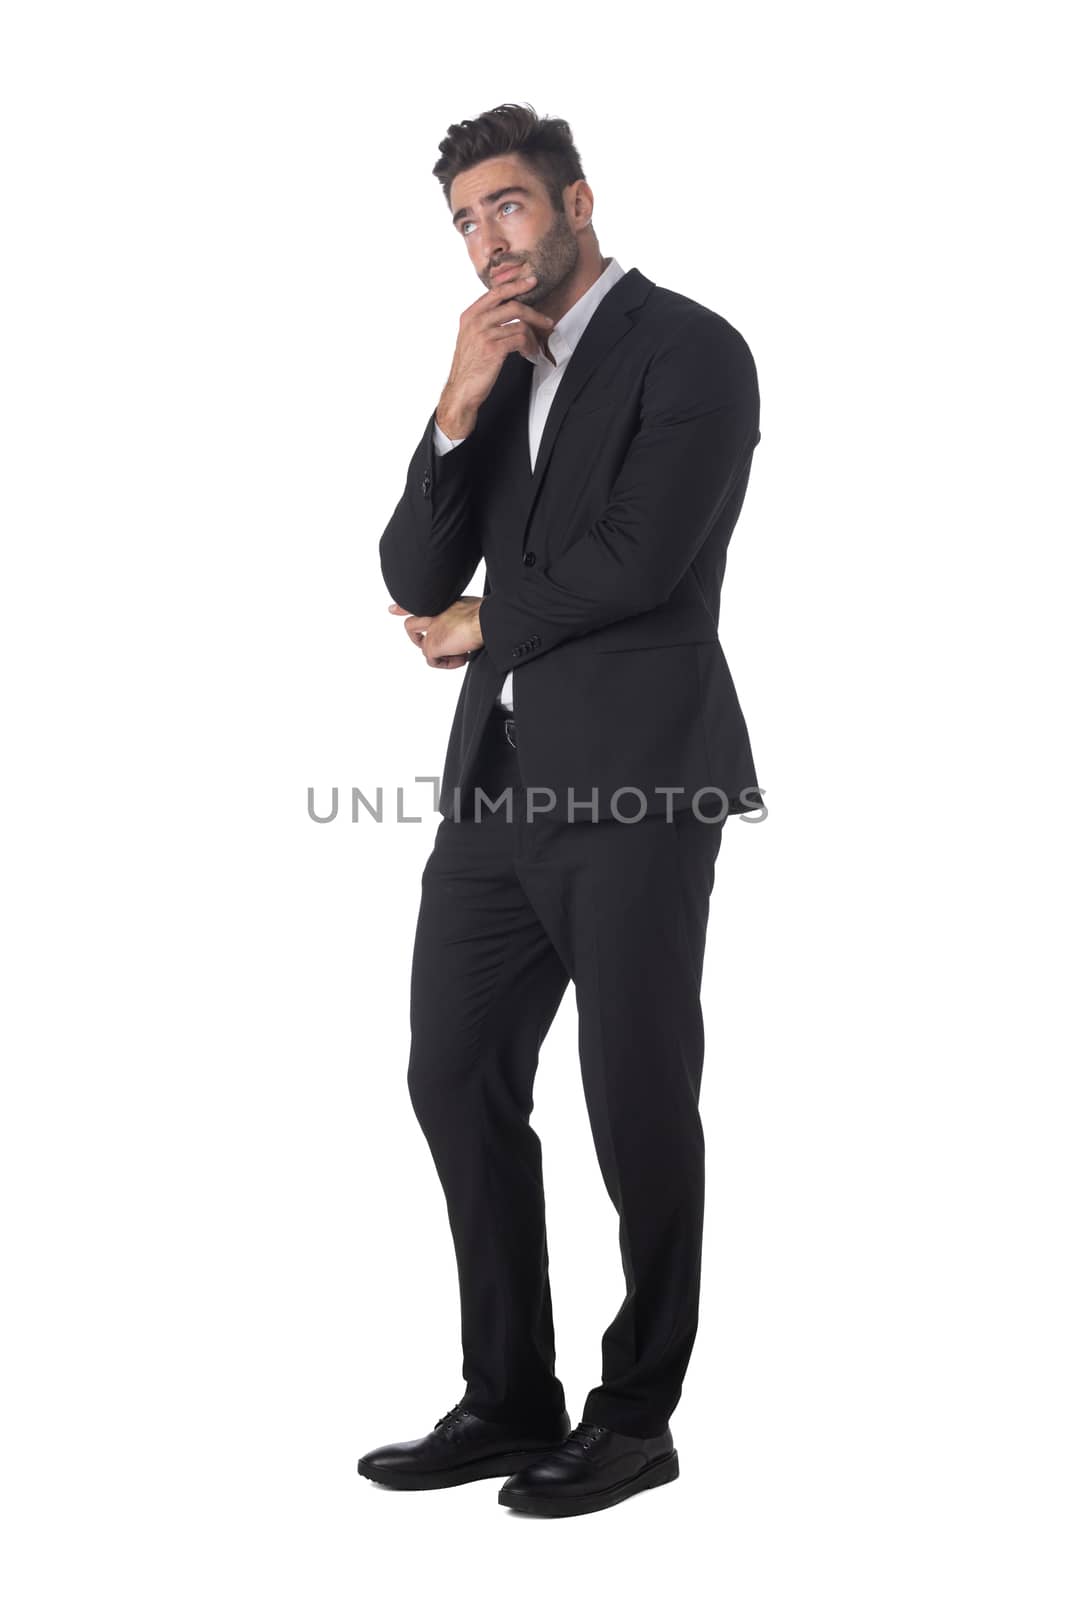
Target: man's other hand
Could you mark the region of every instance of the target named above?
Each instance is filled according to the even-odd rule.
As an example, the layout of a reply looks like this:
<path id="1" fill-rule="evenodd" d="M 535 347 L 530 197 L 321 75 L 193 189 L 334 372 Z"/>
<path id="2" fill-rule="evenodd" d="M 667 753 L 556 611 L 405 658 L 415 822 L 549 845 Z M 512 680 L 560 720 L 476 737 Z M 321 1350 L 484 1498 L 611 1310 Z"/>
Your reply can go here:
<path id="1" fill-rule="evenodd" d="M 404 625 L 409 638 L 422 650 L 427 665 L 447 669 L 467 665 L 469 653 L 484 647 L 478 617 L 482 596 L 462 596 L 442 613 L 435 616 L 417 616 L 396 603 L 389 604 L 389 611 L 406 619 Z"/>

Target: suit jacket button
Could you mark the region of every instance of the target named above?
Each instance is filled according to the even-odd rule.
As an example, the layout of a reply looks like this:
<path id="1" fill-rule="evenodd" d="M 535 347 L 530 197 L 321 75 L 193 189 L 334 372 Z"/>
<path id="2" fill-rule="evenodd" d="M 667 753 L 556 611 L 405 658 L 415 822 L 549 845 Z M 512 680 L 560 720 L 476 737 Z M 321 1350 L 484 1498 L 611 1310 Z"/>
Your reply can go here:
<path id="1" fill-rule="evenodd" d="M 532 551 L 526 551 L 523 556 L 523 564 L 528 567 L 533 566 L 536 561 L 536 554 Z"/>

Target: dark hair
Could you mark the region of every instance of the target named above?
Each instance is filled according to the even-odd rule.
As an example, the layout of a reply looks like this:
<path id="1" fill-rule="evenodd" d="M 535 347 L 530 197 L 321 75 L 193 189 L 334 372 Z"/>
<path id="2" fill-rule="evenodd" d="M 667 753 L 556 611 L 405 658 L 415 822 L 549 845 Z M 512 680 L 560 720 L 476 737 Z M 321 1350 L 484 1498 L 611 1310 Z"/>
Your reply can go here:
<path id="1" fill-rule="evenodd" d="M 452 124 L 440 144 L 441 157 L 433 167 L 433 173 L 441 182 L 447 203 L 454 178 L 461 172 L 487 159 L 507 154 L 519 155 L 534 169 L 543 182 L 556 209 L 563 211 L 562 189 L 585 176 L 568 122 L 558 118 L 540 118 L 530 104 L 505 103 L 481 114 L 475 119 Z"/>

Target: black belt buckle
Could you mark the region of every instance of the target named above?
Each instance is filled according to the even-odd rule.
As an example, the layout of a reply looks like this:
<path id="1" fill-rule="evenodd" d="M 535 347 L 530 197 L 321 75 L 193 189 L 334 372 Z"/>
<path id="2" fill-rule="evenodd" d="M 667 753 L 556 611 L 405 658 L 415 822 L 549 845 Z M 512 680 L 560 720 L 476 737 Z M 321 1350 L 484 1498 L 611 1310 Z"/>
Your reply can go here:
<path id="1" fill-rule="evenodd" d="M 516 740 L 514 736 L 515 722 L 515 718 L 507 717 L 504 723 L 504 730 L 509 743 L 513 748 L 517 748 Z"/>

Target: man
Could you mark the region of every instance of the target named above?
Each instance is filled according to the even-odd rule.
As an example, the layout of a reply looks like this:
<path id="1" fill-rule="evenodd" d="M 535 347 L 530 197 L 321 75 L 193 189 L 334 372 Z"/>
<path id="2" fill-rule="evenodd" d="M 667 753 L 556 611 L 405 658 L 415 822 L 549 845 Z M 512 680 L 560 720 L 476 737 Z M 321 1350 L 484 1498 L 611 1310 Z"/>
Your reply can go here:
<path id="1" fill-rule="evenodd" d="M 566 123 L 508 104 L 450 128 L 434 170 L 484 292 L 462 315 L 450 374 L 409 465 L 405 490 L 380 542 L 383 575 L 406 630 L 432 668 L 467 667 L 446 755 L 435 842 L 424 872 L 412 964 L 409 1090 L 444 1189 L 458 1265 L 465 1393 L 427 1436 L 374 1449 L 359 1461 L 362 1474 L 395 1487 L 433 1488 L 506 1474 L 501 1504 L 550 1517 L 596 1510 L 679 1475 L 669 1418 L 679 1398 L 697 1327 L 704 1191 L 704 1142 L 698 1107 L 704 1041 L 700 991 L 709 899 L 726 815 L 762 809 L 746 728 L 716 631 L 725 557 L 760 435 L 757 375 L 745 340 L 719 315 L 602 255 L 592 225 L 593 196 Z M 556 1374 L 540 1143 L 529 1122 L 539 1049 L 570 981 L 576 985 L 581 1071 L 599 1165 L 616 1210 L 627 1295 L 602 1340 L 602 1377 L 572 1429 Z M 484 556 L 485 595 L 462 594 Z"/>

